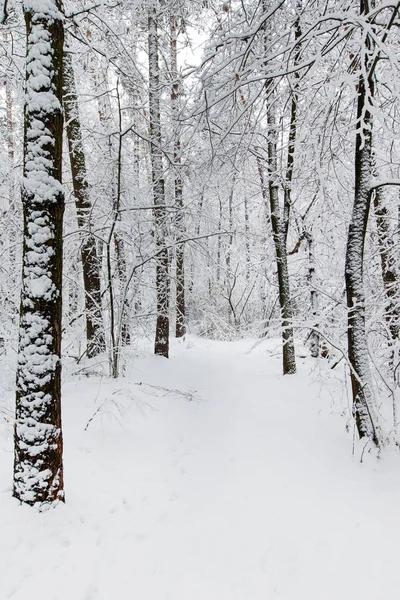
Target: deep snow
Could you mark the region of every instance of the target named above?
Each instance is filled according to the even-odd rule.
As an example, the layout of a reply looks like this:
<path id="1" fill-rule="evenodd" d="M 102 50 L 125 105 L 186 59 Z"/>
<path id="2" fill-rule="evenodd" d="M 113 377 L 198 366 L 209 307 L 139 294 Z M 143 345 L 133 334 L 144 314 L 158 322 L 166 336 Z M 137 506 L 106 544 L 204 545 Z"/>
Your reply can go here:
<path id="1" fill-rule="evenodd" d="M 11 498 L 12 450 L 12 373 L 4 371 L 0 401 L 0 599 L 25 600 L 298 600 L 390 600 L 398 597 L 400 586 L 398 562 L 400 487 L 400 455 L 391 449 L 379 459 L 366 449 L 360 462 L 364 444 L 353 445 L 352 428 L 348 433 L 348 400 L 339 373 L 309 359 L 302 360 L 299 375 L 282 377 L 278 341 L 213 342 L 190 337 L 184 343 L 174 343 L 170 361 L 140 352 L 141 358 L 129 356 L 126 376 L 117 381 L 98 376 L 88 376 L 71 362 L 64 366 L 63 411 L 65 454 L 66 505 L 41 514 Z"/>

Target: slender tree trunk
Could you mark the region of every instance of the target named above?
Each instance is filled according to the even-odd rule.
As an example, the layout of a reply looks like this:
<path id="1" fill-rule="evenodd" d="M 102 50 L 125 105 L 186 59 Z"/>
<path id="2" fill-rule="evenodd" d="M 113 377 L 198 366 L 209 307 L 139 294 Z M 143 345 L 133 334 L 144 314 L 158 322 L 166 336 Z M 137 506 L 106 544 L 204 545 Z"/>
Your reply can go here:
<path id="1" fill-rule="evenodd" d="M 317 330 L 318 326 L 318 295 L 315 286 L 315 266 L 314 243 L 312 233 L 309 231 L 305 233 L 305 239 L 307 240 L 308 248 L 308 274 L 307 278 L 310 291 L 310 300 L 312 324 L 313 328 L 311 330 L 309 340 L 310 353 L 313 358 L 318 358 L 320 350 L 320 337 Z"/>
<path id="2" fill-rule="evenodd" d="M 126 249 L 124 239 L 117 232 L 114 236 L 114 243 L 117 269 L 120 286 L 120 305 L 121 332 L 120 336 L 123 346 L 129 345 L 131 340 L 129 323 L 130 305 L 125 293 L 125 290 L 127 282 L 127 270 Z"/>
<path id="3" fill-rule="evenodd" d="M 131 108 L 128 112 L 130 119 L 133 124 L 133 136 L 132 140 L 133 148 L 133 154 L 129 158 L 132 170 L 133 178 L 135 207 L 137 202 L 140 183 L 140 137 L 136 134 L 140 130 L 141 116 L 143 102 L 141 98 L 141 86 L 140 82 L 130 75 L 125 75 L 121 73 L 121 82 L 125 90 L 129 97 Z M 141 310 L 140 281 L 141 274 L 140 270 L 136 271 L 132 277 L 133 299 L 131 303 L 126 296 L 127 268 L 127 254 L 124 241 L 120 236 L 119 240 L 122 241 L 122 252 L 118 251 L 117 238 L 116 241 L 117 269 L 120 264 L 122 268 L 118 270 L 118 275 L 123 286 L 121 284 L 121 290 L 125 290 L 122 295 L 124 298 L 124 314 L 122 336 L 122 343 L 127 346 L 130 342 L 131 337 L 130 326 L 130 316 L 131 310 L 137 313 Z M 132 62 L 138 61 L 137 52 L 137 39 L 132 39 L 133 47 L 131 58 Z M 132 8 L 132 15 L 133 17 L 136 9 Z M 120 254 L 121 260 L 118 259 L 118 254 Z"/>
<path id="4" fill-rule="evenodd" d="M 82 233 L 82 237 L 80 249 L 82 265 L 85 296 L 86 330 L 87 344 L 87 356 L 91 358 L 106 350 L 104 327 L 101 304 L 101 284 L 100 263 L 98 257 L 95 237 L 91 232 L 91 219 L 92 205 L 90 201 L 85 157 L 82 140 L 81 128 L 77 100 L 77 95 L 73 68 L 70 53 L 64 53 L 64 78 L 63 82 L 64 102 L 64 109 L 70 161 L 78 225 Z"/>
<path id="5" fill-rule="evenodd" d="M 218 283 L 221 277 L 221 265 L 222 243 L 222 236 L 218 234 L 217 243 L 217 264 L 216 277 Z M 221 231 L 222 227 L 223 215 L 223 210 L 222 199 L 220 194 L 220 190 L 218 189 L 219 213 L 218 227 L 218 231 Z"/>
<path id="6" fill-rule="evenodd" d="M 228 198 L 228 229 L 229 233 L 228 238 L 228 246 L 226 249 L 225 257 L 226 271 L 226 291 L 229 309 L 228 318 L 229 324 L 232 324 L 232 319 L 235 328 L 238 328 L 238 324 L 235 309 L 233 302 L 233 295 L 237 280 L 237 267 L 235 273 L 232 268 L 233 229 L 234 225 L 233 220 L 233 204 L 236 179 L 236 171 L 234 171 L 232 179 L 232 186 Z"/>
<path id="7" fill-rule="evenodd" d="M 64 207 L 64 195 L 61 182 L 63 121 L 62 108 L 62 72 L 64 32 L 61 1 L 31 0 L 23 4 L 27 36 L 26 83 L 24 133 L 24 176 L 22 194 L 24 220 L 23 243 L 23 262 L 18 361 L 16 383 L 16 410 L 14 444 L 14 496 L 23 502 L 30 504 L 45 504 L 64 499 L 63 480 L 61 413 L 61 335 L 62 313 L 62 231 Z"/>
<path id="8" fill-rule="evenodd" d="M 13 91 L 11 78 L 7 77 L 5 83 L 6 114 L 7 130 L 7 141 L 8 163 L 9 172 L 8 179 L 8 231 L 6 235 L 5 244 L 8 248 L 8 263 L 7 268 L 11 293 L 7 294 L 6 301 L 9 311 L 12 316 L 13 322 L 18 312 L 18 303 L 15 298 L 15 292 L 18 276 L 16 269 L 16 251 L 17 241 L 19 237 L 18 233 L 16 203 L 15 151 L 15 131 L 13 111 Z M 3 35 L 4 43 L 8 43 L 9 34 L 6 31 Z M 4 340 L 1 336 L 0 341 L 0 346 L 4 348 Z"/>
<path id="9" fill-rule="evenodd" d="M 181 174 L 181 144 L 178 127 L 180 88 L 177 61 L 177 19 L 174 14 L 170 18 L 171 55 L 171 76 L 172 80 L 171 97 L 172 112 L 174 131 L 174 147 L 173 152 L 175 168 L 174 189 L 175 198 L 177 239 L 176 256 L 176 338 L 184 337 L 186 331 L 185 298 L 185 280 L 184 257 L 184 244 L 179 242 L 184 238 L 184 229 L 183 182 Z"/>
<path id="10" fill-rule="evenodd" d="M 268 137 L 267 151 L 268 159 L 268 182 L 271 222 L 276 258 L 278 277 L 279 298 L 281 313 L 283 352 L 283 374 L 296 374 L 296 367 L 293 326 L 292 322 L 293 318 L 286 244 L 289 222 L 290 200 L 290 188 L 293 170 L 294 150 L 296 131 L 296 113 L 297 105 L 296 96 L 293 96 L 291 121 L 289 140 L 287 171 L 286 175 L 287 179 L 286 192 L 284 196 L 284 204 L 283 209 L 281 213 L 279 198 L 279 188 L 277 180 L 278 159 L 277 154 L 277 135 L 271 88 L 271 81 L 265 83 L 265 90 L 267 94 L 267 115 Z M 268 41 L 267 24 L 264 24 L 264 43 L 265 51 Z M 262 0 L 263 8 L 266 13 L 269 9 L 267 0 Z M 300 25 L 297 20 L 296 25 L 296 32 Z"/>
<path id="11" fill-rule="evenodd" d="M 152 176 L 154 203 L 155 229 L 157 256 L 156 274 L 157 314 L 154 353 L 169 358 L 169 256 L 167 244 L 167 215 L 165 207 L 165 186 L 163 174 L 161 121 L 160 114 L 160 98 L 161 92 L 159 70 L 157 11 L 155 7 L 150 9 L 148 20 L 149 85 L 149 104 Z"/>
<path id="12" fill-rule="evenodd" d="M 399 337 L 400 331 L 399 277 L 398 268 L 396 261 L 394 242 L 390 229 L 390 219 L 387 207 L 384 201 L 382 188 L 377 188 L 374 193 L 374 205 L 377 227 L 382 278 L 386 300 L 384 310 L 384 314 L 389 334 L 390 366 L 392 372 L 393 382 L 393 388 L 392 392 L 393 402 L 393 416 L 394 426 L 396 429 L 398 422 L 398 416 L 397 418 L 399 396 L 400 378 L 399 370 L 400 356 L 400 341 Z"/>
<path id="13" fill-rule="evenodd" d="M 201 222 L 202 214 L 204 199 L 204 188 L 201 193 L 197 209 L 197 221 L 195 227 L 195 237 L 199 237 L 201 229 Z M 193 293 L 195 273 L 193 256 L 192 258 L 190 267 L 190 277 L 189 281 L 188 290 L 191 295 L 192 291 Z M 210 273 L 208 272 L 209 287 L 211 284 Z M 208 243 L 208 240 L 205 242 Z"/>
<path id="14" fill-rule="evenodd" d="M 278 276 L 279 296 L 281 312 L 282 326 L 283 354 L 283 374 L 294 374 L 296 371 L 294 340 L 292 321 L 293 316 L 292 311 L 287 254 L 285 229 L 279 205 L 279 190 L 277 180 L 277 156 L 275 122 L 274 116 L 270 107 L 268 109 L 268 158 L 269 192 L 272 231 L 275 248 Z"/>
<path id="15" fill-rule="evenodd" d="M 130 344 L 130 331 L 129 326 L 130 306 L 126 292 L 127 276 L 126 246 L 120 230 L 121 218 L 122 184 L 123 138 L 121 134 L 122 130 L 122 114 L 119 87 L 117 82 L 118 116 L 118 123 L 119 131 L 117 157 L 117 172 L 116 191 L 113 209 L 115 221 L 114 240 L 115 255 L 119 282 L 119 321 L 120 323 L 117 338 L 117 342 L 118 348 L 121 343 L 125 346 Z"/>
<path id="16" fill-rule="evenodd" d="M 365 77 L 364 72 L 368 74 L 371 66 L 367 56 L 371 49 L 371 41 L 368 36 L 362 62 L 365 70 L 360 75 L 358 84 L 357 125 L 355 156 L 355 187 L 354 200 L 347 241 L 345 271 L 348 313 L 348 352 L 351 369 L 350 373 L 353 399 L 353 410 L 359 437 L 368 437 L 379 446 L 381 442 L 373 392 L 365 325 L 365 303 L 363 266 L 365 238 L 371 199 L 369 184 L 373 169 L 372 146 L 372 116 L 368 108 L 374 95 L 374 84 L 372 75 Z M 367 8 L 362 1 L 362 12 L 367 12 Z"/>
<path id="17" fill-rule="evenodd" d="M 250 239 L 249 210 L 249 203 L 248 199 L 247 194 L 245 194 L 244 203 L 244 219 L 245 241 L 246 268 L 246 280 L 248 283 L 250 279 L 251 265 L 251 256 Z"/>
<path id="18" fill-rule="evenodd" d="M 236 171 L 234 171 L 232 179 L 232 186 L 228 198 L 228 229 L 229 233 L 228 238 L 228 248 L 227 248 L 225 261 L 226 263 L 228 283 L 229 285 L 229 280 L 231 264 L 232 253 L 233 241 L 234 236 L 233 233 L 234 224 L 233 213 L 233 204 L 235 188 L 236 180 Z"/>
<path id="19" fill-rule="evenodd" d="M 299 89 L 300 72 L 295 70 L 294 77 L 295 81 L 292 92 L 291 107 L 289 135 L 286 172 L 286 184 L 284 190 L 283 224 L 285 241 L 286 242 L 288 233 L 291 207 L 291 189 L 293 177 L 295 148 L 297 132 L 298 93 Z M 301 37 L 302 33 L 300 23 L 300 16 L 302 9 L 302 0 L 297 0 L 297 9 L 298 15 L 294 25 L 295 39 L 296 43 Z M 295 49 L 294 60 L 294 67 L 299 64 L 301 56 L 301 48 L 298 44 Z"/>
<path id="20" fill-rule="evenodd" d="M 14 129 L 13 106 L 13 94 L 10 80 L 6 79 L 5 91 L 6 99 L 7 136 L 7 145 L 9 165 L 9 180 L 8 184 L 9 188 L 9 202 L 8 200 L 9 214 L 11 223 L 9 235 L 9 249 L 10 271 L 10 276 L 13 283 L 15 283 L 15 270 L 16 254 L 15 250 L 16 238 L 15 240 L 16 235 L 14 219 L 15 219 L 15 204 L 16 198 L 15 187 L 15 152 Z"/>
<path id="21" fill-rule="evenodd" d="M 267 334 L 267 296 L 266 292 L 267 274 L 267 266 L 266 268 L 267 260 L 267 236 L 270 229 L 270 213 L 268 189 L 265 181 L 264 172 L 261 159 L 258 155 L 256 158 L 257 168 L 259 176 L 261 193 L 263 201 L 263 210 L 265 219 L 262 230 L 263 232 L 261 240 L 261 263 L 262 273 L 260 295 L 262 314 L 262 318 L 263 328 L 260 336 L 263 337 Z"/>
<path id="22" fill-rule="evenodd" d="M 400 329 L 399 279 L 394 252 L 394 244 L 390 229 L 390 224 L 388 210 L 383 200 L 382 196 L 383 192 L 382 188 L 377 188 L 374 194 L 374 206 L 377 228 L 382 277 L 386 298 L 385 317 L 390 334 L 392 345 L 398 341 Z"/>

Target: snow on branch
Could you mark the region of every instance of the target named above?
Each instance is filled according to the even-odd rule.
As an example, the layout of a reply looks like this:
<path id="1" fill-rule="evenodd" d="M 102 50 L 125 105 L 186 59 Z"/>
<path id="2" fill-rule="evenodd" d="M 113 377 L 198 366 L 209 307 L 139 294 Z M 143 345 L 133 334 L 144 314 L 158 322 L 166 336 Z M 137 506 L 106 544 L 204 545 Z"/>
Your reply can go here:
<path id="1" fill-rule="evenodd" d="M 392 186 L 400 186 L 400 180 L 394 180 L 386 179 L 384 180 L 372 179 L 369 186 L 369 191 L 372 192 L 372 191 L 381 187 Z"/>

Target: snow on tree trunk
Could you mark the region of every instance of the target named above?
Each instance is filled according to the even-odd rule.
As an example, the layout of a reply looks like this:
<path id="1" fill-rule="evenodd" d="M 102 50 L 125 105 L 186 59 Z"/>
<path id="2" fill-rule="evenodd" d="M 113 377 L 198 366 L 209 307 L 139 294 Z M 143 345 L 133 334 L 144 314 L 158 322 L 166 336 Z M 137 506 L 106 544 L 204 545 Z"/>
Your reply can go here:
<path id="1" fill-rule="evenodd" d="M 271 221 L 276 258 L 278 275 L 279 296 L 281 313 L 283 351 L 283 374 L 292 374 L 296 373 L 296 366 L 293 329 L 292 322 L 292 308 L 290 292 L 289 276 L 287 254 L 285 229 L 279 205 L 279 190 L 277 180 L 277 164 L 276 129 L 274 116 L 271 108 L 268 106 L 268 160 L 269 192 Z"/>
<path id="2" fill-rule="evenodd" d="M 359 436 L 370 438 L 378 446 L 382 443 L 375 407 L 365 325 L 365 303 L 363 266 L 365 237 L 371 200 L 370 184 L 373 168 L 372 145 L 372 117 L 369 107 L 374 94 L 373 76 L 363 75 L 371 70 L 367 55 L 371 42 L 367 39 L 363 63 L 364 71 L 359 75 L 357 110 L 357 126 L 355 156 L 355 187 L 353 208 L 348 233 L 346 252 L 345 273 L 348 313 L 348 352 L 351 369 L 351 379 L 353 402 L 353 411 Z"/>
<path id="3" fill-rule="evenodd" d="M 400 354 L 400 342 L 399 338 L 400 330 L 399 280 L 395 243 L 390 230 L 390 216 L 386 205 L 383 198 L 383 188 L 377 188 L 374 194 L 374 207 L 377 226 L 379 249 L 381 264 L 382 279 L 386 298 L 384 309 L 384 314 L 387 326 L 389 337 L 390 361 L 390 367 L 392 374 L 392 398 L 393 420 L 394 428 L 397 429 L 398 419 L 398 406 L 400 391 L 400 376 L 399 372 Z"/>
<path id="4" fill-rule="evenodd" d="M 15 284 L 15 265 L 16 261 L 15 242 L 16 233 L 15 228 L 15 203 L 16 199 L 15 164 L 15 142 L 14 138 L 15 134 L 14 128 L 13 105 L 13 93 L 10 79 L 6 79 L 5 91 L 6 101 L 7 136 L 7 144 L 9 164 L 10 173 L 9 176 L 9 198 L 8 205 L 10 213 L 11 226 L 9 233 L 9 248 L 10 270 L 10 275 L 12 283 Z M 7 34 L 5 38 L 7 41 Z"/>
<path id="5" fill-rule="evenodd" d="M 320 337 L 318 331 L 318 294 L 315 287 L 315 265 L 314 244 L 312 232 L 310 231 L 305 232 L 305 239 L 307 240 L 308 250 L 308 270 L 307 279 L 310 291 L 310 304 L 311 310 L 312 328 L 310 333 L 309 342 L 310 353 L 313 358 L 318 358 L 320 351 Z"/>
<path id="6" fill-rule="evenodd" d="M 170 34 L 171 40 L 170 44 L 171 54 L 171 76 L 172 80 L 171 95 L 171 100 L 174 134 L 174 146 L 173 150 L 174 162 L 176 169 L 174 180 L 174 185 L 176 216 L 176 236 L 177 240 L 176 253 L 176 327 L 175 334 L 177 338 L 183 337 L 186 331 L 185 298 L 184 243 L 178 243 L 184 238 L 183 205 L 183 180 L 180 172 L 181 162 L 181 144 L 178 127 L 180 90 L 177 60 L 177 19 L 175 15 L 170 16 Z"/>
<path id="7" fill-rule="evenodd" d="M 62 450 L 61 405 L 62 229 L 64 206 L 64 195 L 61 182 L 63 117 L 62 112 L 62 59 L 64 34 L 60 0 L 25 0 L 24 7 L 27 35 L 26 82 L 24 137 L 24 176 L 22 190 L 24 221 L 23 244 L 23 262 L 18 359 L 16 382 L 16 411 L 14 445 L 15 456 L 13 494 L 22 502 L 41 505 L 64 499 Z"/>
<path id="8" fill-rule="evenodd" d="M 385 308 L 385 317 L 390 335 L 390 347 L 398 343 L 400 328 L 399 284 L 399 275 L 397 269 L 394 242 L 390 229 L 390 216 L 386 205 L 383 198 L 383 188 L 378 188 L 374 194 L 374 209 L 376 218 L 378 238 L 382 277 L 386 299 Z M 393 367 L 393 355 L 391 361 Z"/>
<path id="9" fill-rule="evenodd" d="M 166 221 L 167 215 L 165 208 L 165 186 L 163 172 L 162 145 L 160 106 L 161 87 L 160 85 L 158 47 L 158 32 L 156 8 L 152 8 L 149 14 L 148 23 L 149 80 L 149 104 L 152 178 L 154 202 L 155 230 L 157 256 L 156 273 L 157 315 L 154 353 L 168 358 L 169 352 L 169 318 L 168 314 L 169 304 L 169 256 L 167 244 L 167 225 Z"/>
<path id="10" fill-rule="evenodd" d="M 97 253 L 96 240 L 91 231 L 91 215 L 92 207 L 89 195 L 86 166 L 77 101 L 76 87 L 72 63 L 70 54 L 64 53 L 64 74 L 63 85 L 65 118 L 73 186 L 77 216 L 78 226 L 82 233 L 82 239 L 80 249 L 82 265 L 85 296 L 86 330 L 87 344 L 87 356 L 91 358 L 106 350 L 104 327 L 101 305 L 101 288 L 100 265 Z"/>

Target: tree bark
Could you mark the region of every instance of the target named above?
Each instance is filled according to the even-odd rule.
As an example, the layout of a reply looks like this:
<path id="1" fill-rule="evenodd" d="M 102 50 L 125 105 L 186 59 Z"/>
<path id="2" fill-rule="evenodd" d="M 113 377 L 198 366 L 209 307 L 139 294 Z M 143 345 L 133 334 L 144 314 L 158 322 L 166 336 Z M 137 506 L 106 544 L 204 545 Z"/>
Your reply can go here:
<path id="1" fill-rule="evenodd" d="M 171 95 L 171 101 L 174 132 L 174 144 L 173 153 L 175 169 L 174 187 L 176 215 L 175 219 L 177 243 L 176 250 L 176 329 L 175 334 L 178 339 L 182 337 L 186 334 L 185 290 L 184 243 L 179 243 L 184 237 L 184 219 L 183 192 L 183 182 L 181 174 L 181 142 L 178 127 L 180 88 L 177 61 L 177 19 L 175 15 L 171 15 L 170 20 L 171 76 L 172 80 Z"/>
<path id="2" fill-rule="evenodd" d="M 91 358 L 106 350 L 105 336 L 101 302 L 101 283 L 100 264 L 97 252 L 96 239 L 91 232 L 91 218 L 92 206 L 89 195 L 86 165 L 77 100 L 77 95 L 73 68 L 70 53 L 64 53 L 64 78 L 63 82 L 64 108 L 69 153 L 78 226 L 82 233 L 80 251 L 82 264 L 85 298 L 86 330 L 87 346 L 87 356 Z"/>
<path id="3" fill-rule="evenodd" d="M 308 272 L 307 279 L 310 291 L 310 300 L 312 324 L 309 340 L 310 353 L 313 358 L 318 358 L 320 351 L 320 336 L 317 330 L 318 328 L 318 295 L 315 286 L 315 266 L 314 243 L 312 232 L 307 230 L 304 235 L 308 246 Z"/>
<path id="4" fill-rule="evenodd" d="M 293 326 L 292 321 L 293 317 L 292 310 L 286 242 L 289 222 L 290 198 L 290 188 L 293 170 L 294 152 L 294 145 L 296 133 L 296 113 L 297 105 L 295 96 L 293 100 L 289 141 L 287 170 L 286 174 L 287 180 L 286 192 L 284 198 L 283 215 L 281 212 L 279 198 L 279 189 L 277 179 L 278 160 L 277 155 L 276 127 L 271 88 L 271 81 L 266 81 L 265 88 L 267 96 L 267 116 L 268 138 L 267 148 L 268 184 L 272 231 L 277 265 L 279 296 L 281 315 L 283 350 L 283 374 L 296 374 L 296 367 Z M 267 25 L 263 25 L 264 33 L 264 48 L 267 54 L 267 44 L 268 40 Z M 262 0 L 263 11 L 268 12 L 268 5 L 267 0 Z M 299 29 L 299 23 L 297 19 L 296 24 L 296 33 Z"/>
<path id="5" fill-rule="evenodd" d="M 382 196 L 383 192 L 382 188 L 377 188 L 374 194 L 374 208 L 377 226 L 379 250 L 380 255 L 382 278 L 386 297 L 385 314 L 386 321 L 390 335 L 390 345 L 392 346 L 399 341 L 400 325 L 399 284 L 399 277 L 394 252 L 394 242 L 390 230 L 390 224 L 388 210 L 385 204 Z"/>
<path id="6" fill-rule="evenodd" d="M 284 199 L 283 222 L 285 241 L 286 242 L 288 233 L 291 207 L 291 191 L 293 176 L 295 148 L 297 133 L 297 120 L 298 104 L 299 82 L 301 76 L 299 71 L 295 71 L 294 74 L 295 81 L 292 92 L 291 107 L 289 134 L 286 173 L 286 182 L 284 190 Z M 302 0 L 297 0 L 297 11 L 298 15 L 294 27 L 294 31 L 295 43 L 301 38 L 302 33 L 300 23 L 300 15 L 302 11 Z M 295 47 L 294 60 L 294 66 L 299 65 L 301 54 L 301 48 L 299 44 Z"/>
<path id="7" fill-rule="evenodd" d="M 61 413 L 61 336 L 62 314 L 62 233 L 64 206 L 64 195 L 61 182 L 62 172 L 62 144 L 63 126 L 62 101 L 62 62 L 64 34 L 61 0 L 48 1 L 44 4 L 39 0 L 31 0 L 24 4 L 27 40 L 25 113 L 24 118 L 24 174 L 22 194 L 24 226 L 23 235 L 23 261 L 18 358 L 16 382 L 16 412 L 14 436 L 14 496 L 27 504 L 46 504 L 64 499 L 63 480 Z"/>
<path id="8" fill-rule="evenodd" d="M 15 215 L 16 188 L 15 181 L 15 152 L 14 129 L 13 106 L 13 96 L 11 82 L 7 77 L 5 86 L 6 106 L 7 132 L 7 146 L 10 172 L 9 177 L 9 199 L 8 203 L 11 223 L 9 239 L 10 276 L 13 283 L 15 283 L 15 272 L 14 274 L 16 258 L 15 245 L 16 241 L 15 238 L 16 234 L 14 221 Z"/>
<path id="9" fill-rule="evenodd" d="M 155 230 L 157 256 L 156 273 L 156 310 L 157 314 L 154 353 L 168 358 L 169 354 L 169 257 L 167 243 L 167 215 L 165 207 L 165 187 L 163 171 L 161 121 L 160 112 L 160 100 L 161 92 L 159 72 L 159 63 L 157 11 L 155 7 L 150 9 L 148 20 L 149 87 L 150 145 L 152 172 L 152 177 L 154 204 Z"/>
<path id="10" fill-rule="evenodd" d="M 281 312 L 283 351 L 283 374 L 292 374 L 296 373 L 296 366 L 293 329 L 292 322 L 293 317 L 290 290 L 285 228 L 281 214 L 279 203 L 279 188 L 276 180 L 277 172 L 277 152 L 275 134 L 275 121 L 272 109 L 268 106 L 268 154 L 269 194 L 272 230 L 276 257 L 278 276 L 279 296 Z"/>
<path id="11" fill-rule="evenodd" d="M 357 428 L 360 438 L 366 437 L 371 439 L 378 447 L 381 442 L 373 392 L 365 325 L 365 303 L 363 266 L 365 238 L 371 199 L 369 184 L 373 169 L 372 144 L 372 116 L 368 107 L 374 95 L 374 84 L 368 55 L 371 51 L 371 40 L 367 36 L 363 59 L 363 72 L 359 75 L 357 109 L 357 125 L 355 155 L 355 187 L 353 208 L 349 226 L 346 251 L 345 274 L 348 312 L 348 353 L 351 370 L 350 374 L 353 400 L 353 411 Z M 367 12 L 367 8 L 362 1 L 362 13 Z"/>
<path id="12" fill-rule="evenodd" d="M 390 356 L 389 362 L 393 380 L 392 397 L 393 417 L 394 427 L 397 428 L 398 422 L 398 408 L 400 380 L 399 368 L 400 356 L 400 342 L 399 338 L 400 330 L 399 275 L 395 252 L 395 244 L 390 229 L 390 224 L 388 210 L 383 198 L 383 188 L 377 188 L 374 193 L 374 205 L 377 227 L 382 278 L 386 300 L 384 310 L 384 315 L 388 331 Z"/>

